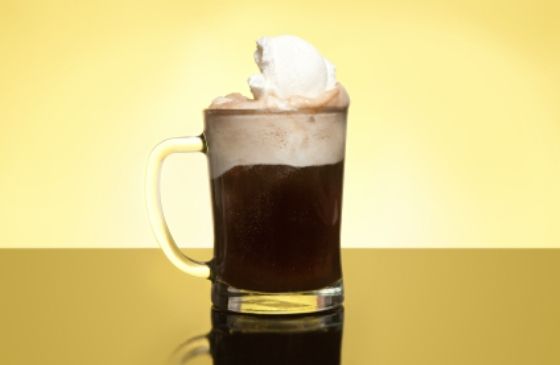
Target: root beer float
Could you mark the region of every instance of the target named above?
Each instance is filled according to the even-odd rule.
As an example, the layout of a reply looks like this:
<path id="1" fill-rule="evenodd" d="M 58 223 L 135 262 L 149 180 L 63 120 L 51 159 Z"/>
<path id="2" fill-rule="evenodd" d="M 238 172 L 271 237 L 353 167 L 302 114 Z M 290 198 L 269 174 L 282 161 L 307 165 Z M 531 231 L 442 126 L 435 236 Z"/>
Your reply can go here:
<path id="1" fill-rule="evenodd" d="M 336 80 L 334 67 L 312 45 L 295 36 L 262 37 L 258 40 L 255 60 L 261 72 L 248 79 L 253 97 L 249 98 L 237 93 L 215 99 L 205 111 L 204 134 L 197 136 L 169 138 L 157 144 L 149 155 L 146 176 L 146 194 L 149 217 L 154 233 L 166 257 L 179 269 L 188 274 L 212 280 L 211 298 L 214 309 L 239 313 L 287 315 L 326 311 L 341 306 L 344 297 L 340 259 L 340 233 L 347 112 L 349 101 L 346 91 Z M 205 153 L 208 159 L 214 223 L 214 258 L 208 262 L 201 262 L 185 254 L 174 240 L 163 213 L 159 187 L 161 168 L 165 159 L 173 153 Z"/>
<path id="2" fill-rule="evenodd" d="M 212 266 L 215 277 L 227 286 L 262 292 L 291 292 L 312 290 L 341 284 L 340 247 L 340 229 L 347 108 L 349 101 L 346 91 L 335 79 L 335 68 L 312 45 L 295 36 L 279 36 L 259 38 L 254 58 L 261 73 L 248 78 L 253 98 L 232 94 L 215 99 L 206 112 L 205 137 L 212 142 L 208 149 L 213 205 L 215 252 Z"/>

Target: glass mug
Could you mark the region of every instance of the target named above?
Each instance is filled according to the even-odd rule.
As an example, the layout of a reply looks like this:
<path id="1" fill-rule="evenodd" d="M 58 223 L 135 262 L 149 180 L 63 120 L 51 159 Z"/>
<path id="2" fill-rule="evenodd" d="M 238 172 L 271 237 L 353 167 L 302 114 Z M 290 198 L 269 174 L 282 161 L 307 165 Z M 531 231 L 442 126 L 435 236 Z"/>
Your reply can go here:
<path id="1" fill-rule="evenodd" d="M 168 259 L 185 273 L 212 280 L 212 302 L 215 309 L 244 313 L 283 314 L 318 312 L 339 306 L 343 300 L 342 274 L 340 260 L 340 229 L 347 108 L 322 108 L 296 111 L 280 111 L 213 109 L 205 109 L 204 132 L 201 136 L 172 138 L 163 141 L 155 147 L 149 157 L 146 191 L 150 221 L 158 241 Z M 183 254 L 173 239 L 163 215 L 159 191 L 159 179 L 162 162 L 169 154 L 203 152 L 208 157 L 214 225 L 214 258 L 208 262 L 199 262 Z"/>
<path id="2" fill-rule="evenodd" d="M 167 365 L 184 365 L 195 362 L 194 360 L 202 356 L 211 356 L 214 365 L 259 365 L 263 364 L 272 365 L 306 365 L 310 364 L 333 365 L 340 365 L 343 330 L 343 310 L 340 306 L 336 310 L 323 313 L 300 316 L 255 316 L 215 311 L 212 312 L 212 331 L 207 335 L 194 337 L 179 345 L 169 358 Z"/>

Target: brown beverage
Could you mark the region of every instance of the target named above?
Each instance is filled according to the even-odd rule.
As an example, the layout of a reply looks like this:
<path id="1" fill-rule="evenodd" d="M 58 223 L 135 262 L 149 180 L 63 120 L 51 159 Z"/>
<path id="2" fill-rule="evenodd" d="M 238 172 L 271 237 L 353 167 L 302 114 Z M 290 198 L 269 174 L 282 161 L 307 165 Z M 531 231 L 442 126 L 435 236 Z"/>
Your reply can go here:
<path id="1" fill-rule="evenodd" d="M 342 279 L 339 248 L 346 113 L 342 110 L 333 112 L 283 113 L 208 112 L 205 135 L 215 148 L 208 151 L 210 165 L 214 224 L 214 256 L 212 270 L 215 280 L 234 288 L 253 291 L 275 293 L 315 290 L 335 285 Z"/>
<path id="2" fill-rule="evenodd" d="M 341 279 L 339 245 L 343 166 L 343 161 L 333 164 L 317 166 L 295 167 L 284 165 L 258 165 L 236 166 L 217 178 L 212 179 L 215 232 L 215 254 L 214 269 L 217 276 L 226 283 L 235 287 L 258 291 L 282 292 L 311 290 L 329 286 Z"/>

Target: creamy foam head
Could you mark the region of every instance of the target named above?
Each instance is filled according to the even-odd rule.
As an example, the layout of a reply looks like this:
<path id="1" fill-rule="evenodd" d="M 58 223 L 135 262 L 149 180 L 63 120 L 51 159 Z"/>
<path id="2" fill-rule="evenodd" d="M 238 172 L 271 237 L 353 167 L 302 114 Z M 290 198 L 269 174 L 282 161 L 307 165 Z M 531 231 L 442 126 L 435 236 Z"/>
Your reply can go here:
<path id="1" fill-rule="evenodd" d="M 295 36 L 261 37 L 257 42 L 257 48 L 254 57 L 261 73 L 249 78 L 248 82 L 253 95 L 252 99 L 237 93 L 215 99 L 207 111 L 205 133 L 209 147 L 208 152 L 212 177 L 219 176 L 233 167 L 262 164 L 275 164 L 299 167 L 337 163 L 344 159 L 346 116 L 349 99 L 345 89 L 336 80 L 334 66 L 310 44 Z"/>
<path id="2" fill-rule="evenodd" d="M 312 45 L 300 38 L 288 35 L 272 37 L 263 37 L 258 40 L 254 58 L 261 73 L 249 77 L 248 82 L 254 99 L 245 97 L 238 93 L 216 98 L 208 108 L 213 109 L 256 109 L 279 110 L 298 110 L 310 108 L 331 107 L 343 108 L 348 106 L 349 102 L 348 95 L 342 85 L 336 81 L 335 67 L 325 58 Z"/>
<path id="3" fill-rule="evenodd" d="M 235 166 L 241 166 L 265 164 L 269 165 L 275 164 L 299 167 L 332 164 L 344 160 L 346 125 L 346 110 L 305 113 L 301 112 L 287 113 L 271 113 L 263 112 L 231 113 L 207 110 L 205 134 L 208 141 L 209 148 L 208 152 L 211 177 L 217 177 Z"/>

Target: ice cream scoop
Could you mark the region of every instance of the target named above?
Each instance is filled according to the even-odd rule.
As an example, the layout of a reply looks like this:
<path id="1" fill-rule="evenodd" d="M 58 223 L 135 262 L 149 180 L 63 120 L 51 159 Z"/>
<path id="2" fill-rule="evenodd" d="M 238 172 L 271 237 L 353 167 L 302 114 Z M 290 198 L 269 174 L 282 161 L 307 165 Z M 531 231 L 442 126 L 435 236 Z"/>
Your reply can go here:
<path id="1" fill-rule="evenodd" d="M 308 108 L 327 107 L 346 107 L 349 102 L 348 96 L 341 84 L 336 82 L 335 67 L 327 59 L 323 57 L 315 47 L 299 37 L 291 35 L 282 35 L 270 37 L 261 37 L 257 42 L 257 48 L 254 54 L 254 59 L 261 73 L 250 76 L 248 83 L 254 98 L 251 99 L 236 93 L 215 99 L 210 107 L 212 109 L 266 109 L 295 110 Z"/>
<path id="2" fill-rule="evenodd" d="M 297 36 L 284 35 L 273 37 L 263 37 L 258 40 L 254 58 L 261 72 L 250 77 L 248 82 L 255 100 L 270 95 L 284 99 L 295 96 L 312 99 L 320 96 L 326 91 L 333 89 L 336 84 L 335 67 L 316 50 L 313 46 Z"/>

